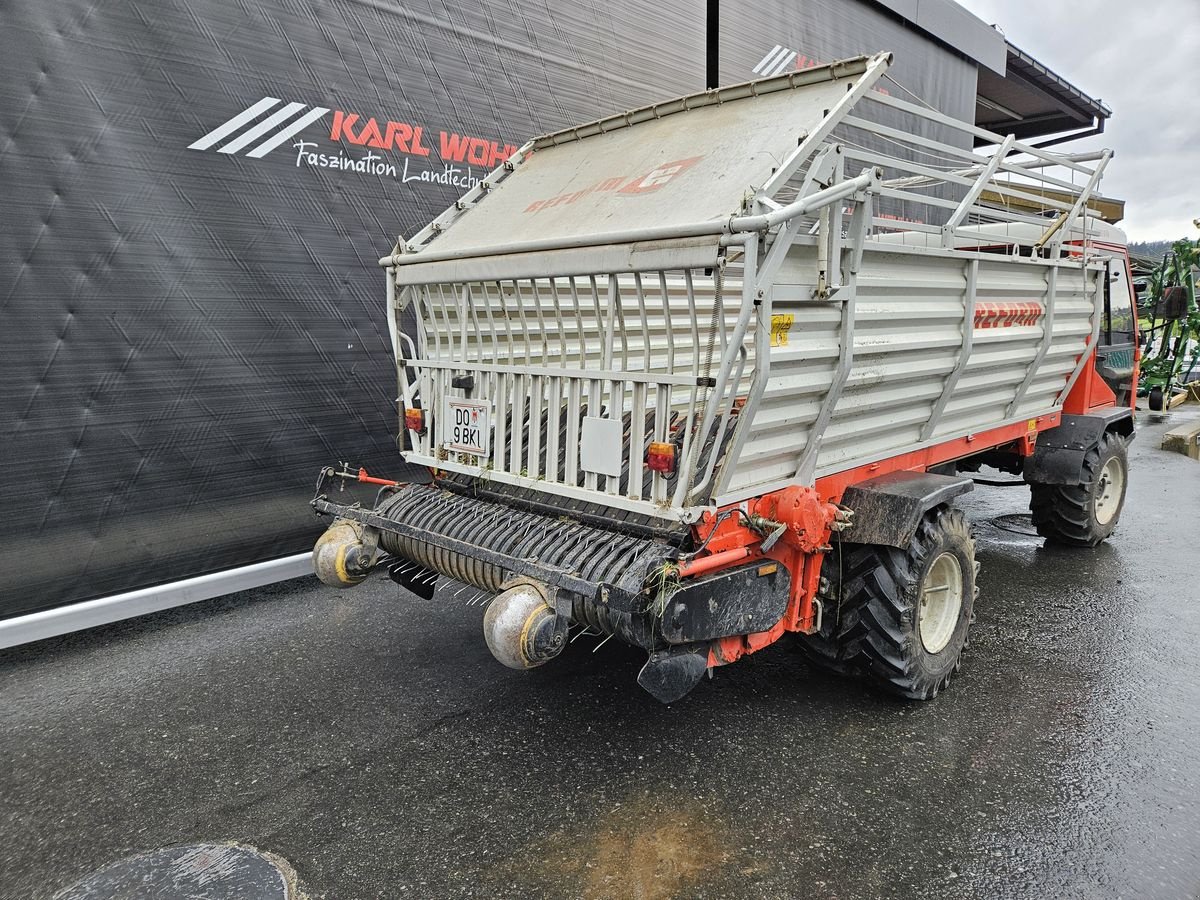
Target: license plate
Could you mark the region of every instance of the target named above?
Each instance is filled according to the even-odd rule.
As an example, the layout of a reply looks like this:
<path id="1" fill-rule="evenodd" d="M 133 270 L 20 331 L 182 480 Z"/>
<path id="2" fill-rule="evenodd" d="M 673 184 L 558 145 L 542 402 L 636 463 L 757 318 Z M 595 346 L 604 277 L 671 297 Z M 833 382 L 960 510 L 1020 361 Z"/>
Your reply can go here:
<path id="1" fill-rule="evenodd" d="M 454 452 L 483 457 L 488 455 L 490 431 L 489 414 L 490 406 L 485 402 L 459 399 L 449 399 L 446 404 L 446 424 L 443 436 L 445 449 Z"/>

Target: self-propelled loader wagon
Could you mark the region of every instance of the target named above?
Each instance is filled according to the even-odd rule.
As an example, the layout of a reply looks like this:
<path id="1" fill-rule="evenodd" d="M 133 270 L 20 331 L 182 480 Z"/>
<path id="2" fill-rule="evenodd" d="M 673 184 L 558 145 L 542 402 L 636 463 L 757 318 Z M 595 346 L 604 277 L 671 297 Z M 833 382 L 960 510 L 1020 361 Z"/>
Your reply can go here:
<path id="1" fill-rule="evenodd" d="M 638 682 L 665 703 L 681 698 L 708 672 L 795 633 L 812 660 L 836 670 L 859 673 L 905 698 L 933 698 L 959 668 L 976 596 L 975 542 L 954 501 L 982 463 L 1020 474 L 1031 485 L 1033 522 L 1047 540 L 1092 547 L 1113 532 L 1124 500 L 1136 358 L 1130 282 L 1122 236 L 1087 212 L 1110 154 L 1060 155 L 976 128 L 880 87 L 892 57 L 879 54 L 655 104 L 535 139 L 383 261 L 408 460 L 432 471 L 432 483 L 385 485 L 372 508 L 334 503 L 320 485 L 314 508 L 335 519 L 314 550 L 315 571 L 329 584 L 349 587 L 383 564 L 401 584 L 430 597 L 438 575 L 494 594 L 484 616 L 485 639 L 497 659 L 514 668 L 536 667 L 563 651 L 571 627 L 618 637 L 649 652 Z"/>

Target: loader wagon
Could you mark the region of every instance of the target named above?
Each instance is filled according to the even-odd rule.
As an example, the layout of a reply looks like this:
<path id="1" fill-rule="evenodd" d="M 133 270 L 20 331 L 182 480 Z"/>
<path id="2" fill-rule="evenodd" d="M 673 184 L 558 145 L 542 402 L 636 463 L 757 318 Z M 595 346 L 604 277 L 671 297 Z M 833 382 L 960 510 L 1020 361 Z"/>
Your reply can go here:
<path id="1" fill-rule="evenodd" d="M 987 463 L 1029 482 L 1034 526 L 1047 540 L 1090 548 L 1112 534 L 1124 500 L 1137 358 L 1124 236 L 1088 215 L 1110 153 L 1055 154 L 944 116 L 886 78 L 892 56 L 882 53 L 658 103 L 536 138 L 385 259 L 388 316 L 397 370 L 403 458 L 430 470 L 430 483 L 398 484 L 343 467 L 323 470 L 313 507 L 333 522 L 314 548 L 314 569 L 331 586 L 354 586 L 376 567 L 427 599 L 441 576 L 493 595 L 484 614 L 484 637 L 497 660 L 513 668 L 537 667 L 562 652 L 573 629 L 617 637 L 649 653 L 637 681 L 663 703 L 681 699 L 708 673 L 793 633 L 811 660 L 910 699 L 933 699 L 959 669 L 977 594 L 976 542 L 954 499 L 974 486 L 970 473 Z M 342 477 L 381 485 L 373 505 L 336 503 L 327 488 Z"/>

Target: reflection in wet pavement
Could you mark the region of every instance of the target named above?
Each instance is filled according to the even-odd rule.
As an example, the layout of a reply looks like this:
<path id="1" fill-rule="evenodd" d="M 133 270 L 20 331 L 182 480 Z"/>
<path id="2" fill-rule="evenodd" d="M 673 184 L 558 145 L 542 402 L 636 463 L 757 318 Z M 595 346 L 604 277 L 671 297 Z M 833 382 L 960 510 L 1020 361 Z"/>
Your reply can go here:
<path id="1" fill-rule="evenodd" d="M 383 579 L 340 594 L 304 580 L 10 652 L 0 659 L 0 775 L 5 840 L 0 846 L 0 896 L 46 897 L 115 859 L 163 846 L 237 840 L 288 858 L 312 897 L 442 896 L 695 897 L 1196 897 L 1200 891 L 1200 613 L 1194 533 L 1200 517 L 1200 465 L 1157 449 L 1158 424 L 1134 442 L 1131 500 L 1114 541 L 1093 551 L 1047 549 L 1016 527 L 1027 511 L 1024 489 L 982 487 L 962 503 L 978 529 L 983 588 L 962 677 L 933 704 L 902 704 L 807 668 L 792 649 L 780 645 L 725 669 L 674 708 L 661 708 L 633 683 L 642 656 L 611 641 L 598 651 L 578 640 L 557 663 L 531 673 L 507 672 L 492 661 L 479 634 L 481 611 L 445 600 L 419 601 Z"/>

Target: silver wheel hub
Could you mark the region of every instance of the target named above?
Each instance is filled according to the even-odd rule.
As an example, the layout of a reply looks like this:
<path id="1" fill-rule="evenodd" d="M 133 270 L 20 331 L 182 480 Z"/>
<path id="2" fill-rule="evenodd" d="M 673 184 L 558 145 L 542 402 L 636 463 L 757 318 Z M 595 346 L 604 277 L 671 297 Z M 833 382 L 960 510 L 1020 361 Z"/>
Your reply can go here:
<path id="1" fill-rule="evenodd" d="M 1099 525 L 1108 525 L 1117 514 L 1124 491 L 1125 481 L 1125 470 L 1119 457 L 1114 456 L 1109 459 L 1102 469 L 1098 480 L 1094 497 L 1094 516 Z"/>
<path id="2" fill-rule="evenodd" d="M 944 552 L 934 560 L 922 582 L 917 612 L 917 630 L 925 651 L 930 654 L 940 653 L 948 645 L 956 629 L 962 609 L 963 597 L 963 573 L 958 557 L 950 552 Z"/>

